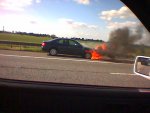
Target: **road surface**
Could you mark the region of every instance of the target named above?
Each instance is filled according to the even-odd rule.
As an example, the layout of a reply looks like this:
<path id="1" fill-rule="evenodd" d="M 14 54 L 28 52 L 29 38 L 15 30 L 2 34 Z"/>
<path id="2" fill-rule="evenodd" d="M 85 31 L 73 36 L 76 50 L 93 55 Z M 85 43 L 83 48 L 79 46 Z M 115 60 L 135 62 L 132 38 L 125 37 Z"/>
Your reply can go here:
<path id="1" fill-rule="evenodd" d="M 150 81 L 147 79 L 137 75 L 133 74 L 133 64 L 114 63 L 110 62 L 102 61 L 96 61 L 88 60 L 80 58 L 69 57 L 55 56 L 47 56 L 46 53 L 27 52 L 23 51 L 0 50 L 0 78 L 15 79 L 20 80 L 37 81 L 48 82 L 61 83 L 82 84 L 90 85 L 107 86 L 111 86 L 132 87 L 141 87 L 150 88 Z"/>

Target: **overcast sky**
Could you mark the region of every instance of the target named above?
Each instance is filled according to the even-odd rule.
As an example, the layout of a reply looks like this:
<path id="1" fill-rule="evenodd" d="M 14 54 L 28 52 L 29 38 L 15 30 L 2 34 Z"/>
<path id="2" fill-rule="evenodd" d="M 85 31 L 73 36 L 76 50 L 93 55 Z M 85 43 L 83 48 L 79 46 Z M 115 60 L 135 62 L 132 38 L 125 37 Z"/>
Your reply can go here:
<path id="1" fill-rule="evenodd" d="M 136 27 L 139 23 L 134 14 L 122 3 L 118 0 L 0 0 L 0 30 L 3 30 L 3 26 L 4 26 L 6 31 L 14 31 L 29 32 L 47 34 L 55 34 L 56 36 L 63 37 L 77 37 L 82 38 L 101 39 L 105 41 L 107 41 L 110 32 L 115 29 L 124 27 L 128 27 L 132 28 Z"/>

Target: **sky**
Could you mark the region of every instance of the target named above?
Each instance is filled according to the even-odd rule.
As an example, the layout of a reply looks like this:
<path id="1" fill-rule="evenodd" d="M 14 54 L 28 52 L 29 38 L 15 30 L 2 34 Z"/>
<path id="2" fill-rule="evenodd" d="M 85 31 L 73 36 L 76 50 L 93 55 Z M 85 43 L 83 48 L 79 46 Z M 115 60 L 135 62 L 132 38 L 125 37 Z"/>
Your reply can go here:
<path id="1" fill-rule="evenodd" d="M 139 20 L 136 17 L 123 3 L 118 0 L 0 0 L 0 30 L 3 30 L 3 25 L 5 30 L 5 31 L 24 32 L 47 34 L 53 35 L 51 34 L 53 34 L 59 37 L 66 37 L 70 38 L 75 37 L 81 38 L 96 39 L 107 41 L 109 39 L 109 35 L 112 30 L 120 28 L 127 27 L 133 28 L 140 24 Z"/>

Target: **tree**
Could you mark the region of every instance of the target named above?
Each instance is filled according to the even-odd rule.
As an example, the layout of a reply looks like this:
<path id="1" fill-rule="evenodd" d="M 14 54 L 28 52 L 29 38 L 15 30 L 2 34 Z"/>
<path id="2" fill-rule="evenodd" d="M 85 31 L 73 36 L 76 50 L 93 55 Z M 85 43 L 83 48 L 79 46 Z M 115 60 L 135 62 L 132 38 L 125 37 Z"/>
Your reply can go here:
<path id="1" fill-rule="evenodd" d="M 50 35 L 50 36 L 52 39 L 59 38 L 57 36 L 53 34 L 54 35 Z"/>

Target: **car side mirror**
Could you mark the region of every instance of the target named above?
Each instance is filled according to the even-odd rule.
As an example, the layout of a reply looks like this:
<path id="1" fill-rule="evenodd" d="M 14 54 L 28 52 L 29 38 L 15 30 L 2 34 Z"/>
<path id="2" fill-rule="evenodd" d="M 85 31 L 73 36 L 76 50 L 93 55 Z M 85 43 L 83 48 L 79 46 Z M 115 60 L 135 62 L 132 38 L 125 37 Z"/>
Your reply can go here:
<path id="1" fill-rule="evenodd" d="M 150 80 L 150 57 L 142 56 L 137 56 L 135 60 L 134 67 L 134 73 L 138 75 L 142 76 Z"/>

